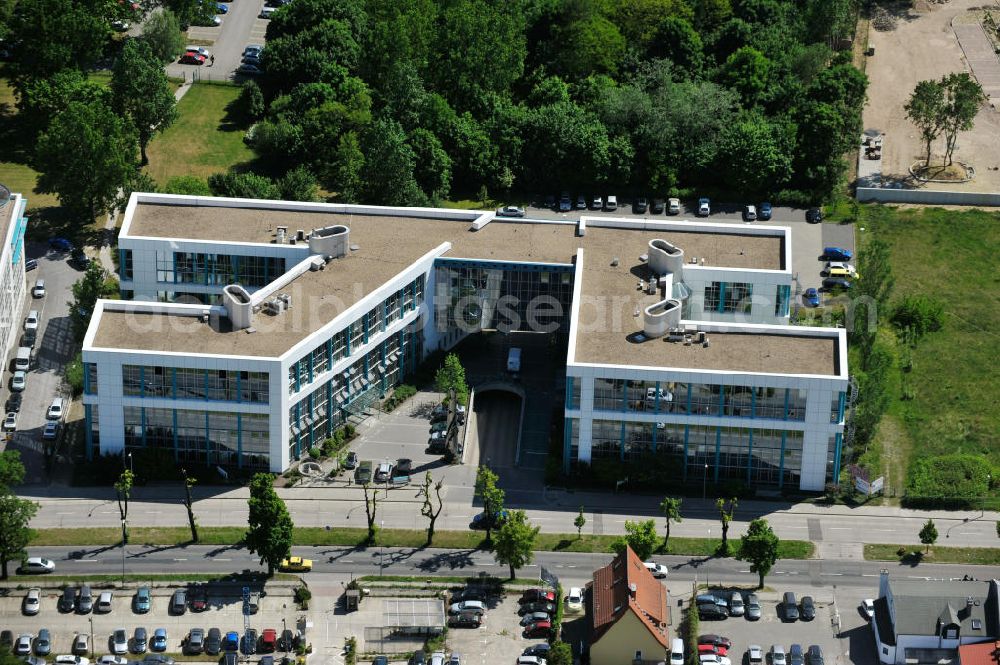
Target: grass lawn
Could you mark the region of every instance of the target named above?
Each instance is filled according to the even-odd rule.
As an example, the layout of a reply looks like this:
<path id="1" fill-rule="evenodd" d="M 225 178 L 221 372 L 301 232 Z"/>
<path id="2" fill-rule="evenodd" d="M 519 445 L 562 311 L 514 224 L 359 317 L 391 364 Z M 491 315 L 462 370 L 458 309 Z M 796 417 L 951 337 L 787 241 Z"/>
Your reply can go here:
<path id="1" fill-rule="evenodd" d="M 922 292 L 944 302 L 947 318 L 943 330 L 923 337 L 912 351 L 913 369 L 903 377 L 915 394 L 912 400 L 901 401 L 901 385 L 895 387 L 894 399 L 880 434 L 894 467 L 906 468 L 913 455 L 934 455 L 957 452 L 986 456 L 995 465 L 1000 464 L 1000 409 L 996 408 L 993 396 L 1000 394 L 1000 373 L 991 370 L 1000 351 L 1000 305 L 996 296 L 1000 281 L 996 260 L 1000 247 L 1000 213 L 977 210 L 960 211 L 931 208 L 898 209 L 879 205 L 862 205 L 858 226 L 867 229 L 859 235 L 878 234 L 889 242 L 895 279 L 894 298 Z"/>
<path id="2" fill-rule="evenodd" d="M 1000 548 L 948 547 L 932 546 L 929 552 L 925 552 L 923 546 L 912 545 L 904 546 L 888 544 L 865 544 L 864 549 L 864 559 L 869 560 L 898 561 L 906 564 L 925 563 L 960 563 L 980 565 L 1000 565 Z M 897 553 L 900 547 L 905 548 L 902 557 Z"/>
<path id="3" fill-rule="evenodd" d="M 28 208 L 32 209 L 59 205 L 56 196 L 49 194 L 37 194 L 33 191 L 37 180 L 38 174 L 35 170 L 26 165 L 12 162 L 0 162 L 0 181 L 13 192 L 22 194 L 28 201 Z"/>
<path id="4" fill-rule="evenodd" d="M 183 175 L 191 175 L 203 178 L 253 160 L 254 154 L 243 142 L 244 128 L 238 126 L 228 118 L 226 107 L 239 96 L 240 87 L 200 84 L 192 87 L 177 105 L 178 117 L 174 124 L 151 141 L 148 150 L 149 164 L 146 172 L 162 187 L 170 178 Z"/>

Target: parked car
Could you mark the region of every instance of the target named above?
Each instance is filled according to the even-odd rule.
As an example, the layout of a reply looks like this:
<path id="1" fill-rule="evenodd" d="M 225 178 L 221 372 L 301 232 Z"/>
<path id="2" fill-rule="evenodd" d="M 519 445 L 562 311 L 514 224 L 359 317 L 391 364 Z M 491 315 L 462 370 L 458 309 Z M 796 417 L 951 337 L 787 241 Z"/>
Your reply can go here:
<path id="1" fill-rule="evenodd" d="M 115 655 L 104 655 L 95 660 L 95 665 L 128 665 L 128 660 L 125 656 Z M 44 665 L 44 661 L 40 664 Z"/>
<path id="2" fill-rule="evenodd" d="M 112 603 L 113 597 L 112 592 L 106 591 L 99 594 L 95 610 L 98 613 L 108 613 L 112 611 L 113 607 Z"/>
<path id="3" fill-rule="evenodd" d="M 241 74 L 250 76 L 254 76 L 261 75 L 263 71 L 258 65 L 250 63 L 242 63 L 237 69 L 236 71 Z"/>
<path id="4" fill-rule="evenodd" d="M 34 641 L 34 651 L 37 656 L 45 656 L 51 654 L 51 634 L 47 628 L 41 628 L 38 633 Z"/>
<path id="5" fill-rule="evenodd" d="M 42 440 L 54 440 L 57 438 L 60 425 L 59 421 L 47 421 L 43 429 L 42 436 Z"/>
<path id="6" fill-rule="evenodd" d="M 788 665 L 805 665 L 803 649 L 802 649 L 801 645 L 794 643 L 790 645 L 788 653 Z"/>
<path id="7" fill-rule="evenodd" d="M 821 648 L 817 645 L 810 645 L 807 650 L 806 655 L 807 665 L 824 665 L 824 660 Z"/>
<path id="8" fill-rule="evenodd" d="M 822 274 L 828 277 L 842 278 L 851 280 L 860 278 L 860 276 L 854 268 L 854 267 L 849 264 L 839 263 L 832 263 L 833 267 L 826 268 Z"/>
<path id="9" fill-rule="evenodd" d="M 566 599 L 566 609 L 570 612 L 579 612 L 583 610 L 583 593 L 581 588 L 577 587 L 571 587 Z"/>
<path id="10" fill-rule="evenodd" d="M 861 604 L 862 613 L 866 616 L 869 621 L 873 620 L 875 611 L 874 608 L 874 599 L 864 599 Z"/>
<path id="11" fill-rule="evenodd" d="M 795 596 L 793 592 L 784 592 L 781 608 L 783 613 L 783 619 L 786 621 L 793 622 L 799 620 L 799 614 L 798 607 Z"/>
<path id="12" fill-rule="evenodd" d="M 128 638 L 127 631 L 123 628 L 119 628 L 112 633 L 111 640 L 111 650 L 114 655 L 122 655 L 128 653 Z"/>
<path id="13" fill-rule="evenodd" d="M 394 466 L 393 477 L 410 474 L 412 470 L 412 460 L 408 458 L 399 458 Z"/>
<path id="14" fill-rule="evenodd" d="M 23 397 L 21 393 L 11 393 L 5 404 L 5 412 L 19 412 L 21 407 Z"/>
<path id="15" fill-rule="evenodd" d="M 81 656 L 90 652 L 90 642 L 88 633 L 77 633 L 73 641 L 71 651 L 72 654 Z"/>
<path id="16" fill-rule="evenodd" d="M 591 201 L 590 206 L 590 210 L 601 210 L 603 207 L 603 201 L 602 197 L 598 196 L 594 196 Z"/>
<path id="17" fill-rule="evenodd" d="M 703 634 L 698 636 L 698 644 L 708 644 L 725 647 L 727 650 L 731 648 L 732 644 L 731 640 L 727 637 L 714 634 Z"/>
<path id="18" fill-rule="evenodd" d="M 761 606 L 758 598 L 756 594 L 750 594 L 747 596 L 745 616 L 748 620 L 759 620 L 761 617 Z"/>
<path id="19" fill-rule="evenodd" d="M 251 614 L 256 614 L 259 610 L 260 596 L 261 596 L 260 592 L 255 591 L 251 591 L 246 599 L 247 611 Z"/>
<path id="20" fill-rule="evenodd" d="M 588 206 L 587 205 L 587 197 L 583 194 L 579 194 L 576 199 L 575 206 L 576 210 L 586 210 Z"/>
<path id="21" fill-rule="evenodd" d="M 45 282 L 44 279 L 37 279 L 32 289 L 32 298 L 43 298 L 46 294 Z"/>
<path id="22" fill-rule="evenodd" d="M 208 630 L 205 638 L 203 650 L 205 654 L 214 656 L 220 653 L 222 646 L 222 640 L 221 631 L 217 628 L 213 627 Z"/>
<path id="23" fill-rule="evenodd" d="M 448 625 L 451 627 L 464 628 L 478 628 L 482 623 L 483 616 L 475 612 L 462 612 L 458 614 L 450 616 L 448 620 Z"/>
<path id="24" fill-rule="evenodd" d="M 526 638 L 547 637 L 551 631 L 551 621 L 537 621 L 526 626 L 523 631 L 522 635 Z"/>
<path id="25" fill-rule="evenodd" d="M 13 650 L 14 655 L 19 656 L 27 656 L 31 654 L 34 635 L 29 633 L 24 633 L 19 635 L 17 639 L 14 643 Z"/>
<path id="26" fill-rule="evenodd" d="M 816 611 L 814 601 L 811 596 L 805 596 L 801 599 L 800 616 L 803 621 L 809 621 L 815 619 Z"/>
<path id="27" fill-rule="evenodd" d="M 24 599 L 22 609 L 23 614 L 30 616 L 37 615 L 40 609 L 40 588 L 30 588 L 27 593 Z"/>
<path id="28" fill-rule="evenodd" d="M 151 605 L 151 596 L 149 587 L 145 586 L 141 586 L 137 589 L 133 599 L 133 612 L 142 614 L 149 612 Z"/>
<path id="29" fill-rule="evenodd" d="M 651 202 L 649 211 L 651 215 L 659 215 L 664 213 L 665 207 L 665 203 L 664 199 L 658 198 L 654 198 Z"/>
<path id="30" fill-rule="evenodd" d="M 766 201 L 761 203 L 758 209 L 758 219 L 764 221 L 769 221 L 772 217 L 772 207 L 771 203 Z"/>
<path id="31" fill-rule="evenodd" d="M 541 643 L 526 647 L 522 653 L 526 656 L 533 656 L 547 659 L 551 649 L 551 645 L 547 643 Z"/>
<path id="32" fill-rule="evenodd" d="M 523 592 L 519 601 L 520 603 L 541 602 L 546 602 L 555 603 L 555 592 L 546 589 L 536 588 L 532 588 Z"/>
<path id="33" fill-rule="evenodd" d="M 817 207 L 812 207 L 807 210 L 805 216 L 807 223 L 818 223 L 822 221 L 823 217 L 821 208 Z"/>
<path id="34" fill-rule="evenodd" d="M 39 557 L 29 557 L 21 564 L 20 571 L 23 574 L 44 574 L 54 572 L 55 564 L 51 560 Z"/>
<path id="35" fill-rule="evenodd" d="M 536 602 L 522 603 L 519 608 L 518 613 L 520 615 L 529 614 L 535 612 L 544 612 L 550 614 L 555 614 L 555 604 L 547 601 L 534 601 Z"/>
<path id="36" fill-rule="evenodd" d="M 816 288 L 807 288 L 803 294 L 803 301 L 806 306 L 811 307 L 819 307 L 821 302 L 819 293 Z"/>
<path id="37" fill-rule="evenodd" d="M 355 472 L 355 483 L 362 485 L 370 483 L 372 478 L 373 464 L 370 460 L 364 460 L 359 465 Z"/>
<path id="38" fill-rule="evenodd" d="M 11 432 L 16 431 L 17 427 L 17 419 L 18 415 L 17 412 L 12 411 L 7 413 L 3 421 L 2 430 L 6 432 Z"/>
<path id="39" fill-rule="evenodd" d="M 824 247 L 822 258 L 829 261 L 850 261 L 853 257 L 852 251 L 838 247 Z"/>
<path id="40" fill-rule="evenodd" d="M 258 637 L 256 629 L 250 628 L 245 632 L 241 641 L 241 651 L 246 655 L 251 655 L 256 653 L 257 649 L 257 641 Z"/>
<path id="41" fill-rule="evenodd" d="M 292 631 L 288 629 L 284 629 L 277 641 L 277 649 L 286 652 L 291 651 L 294 647 L 294 639 Z"/>
<path id="42" fill-rule="evenodd" d="M 522 626 L 526 626 L 529 624 L 542 621 L 551 621 L 551 615 L 546 612 L 533 612 L 525 614 L 521 619 L 519 624 Z"/>
<path id="43" fill-rule="evenodd" d="M 699 614 L 699 618 L 703 620 L 710 620 L 725 619 L 728 615 L 725 609 L 713 603 L 697 603 L 697 609 Z"/>
<path id="44" fill-rule="evenodd" d="M 150 649 L 155 652 L 164 652 L 167 648 L 167 634 L 166 629 L 161 627 L 154 630 L 152 638 L 150 642 Z"/>
<path id="45" fill-rule="evenodd" d="M 700 665 L 731 665 L 731 661 L 728 657 L 711 654 L 702 654 L 698 656 Z"/>
<path id="46" fill-rule="evenodd" d="M 645 562 L 644 566 L 654 577 L 659 579 L 667 577 L 669 570 L 665 565 L 652 562 Z"/>
<path id="47" fill-rule="evenodd" d="M 260 642 L 260 650 L 264 653 L 269 653 L 274 651 L 276 647 L 277 635 L 275 629 L 267 628 L 262 631 Z"/>
<path id="48" fill-rule="evenodd" d="M 229 9 L 227 5 L 220 3 L 216 3 L 215 7 L 218 14 L 224 15 L 228 13 Z"/>
<path id="49" fill-rule="evenodd" d="M 238 650 L 239 644 L 239 636 L 237 632 L 233 631 L 228 631 L 223 639 L 222 646 L 223 650 L 234 652 Z"/>
<path id="50" fill-rule="evenodd" d="M 379 464 L 376 470 L 374 478 L 376 483 L 384 483 L 389 481 L 392 475 L 393 465 L 387 462 Z M 432 426 L 432 432 L 434 427 L 438 426 Z M 446 429 L 447 424 L 444 424 Z"/>
<path id="51" fill-rule="evenodd" d="M 25 271 L 31 271 L 37 269 L 38 265 L 37 259 L 29 259 L 25 261 Z"/>
<path id="52" fill-rule="evenodd" d="M 645 214 L 648 209 L 648 200 L 644 197 L 640 196 L 635 198 L 632 205 L 634 214 Z"/>
<path id="53" fill-rule="evenodd" d="M 311 572 L 313 565 L 313 560 L 297 556 L 293 556 L 282 560 L 280 567 L 281 570 L 291 572 Z"/>
<path id="54" fill-rule="evenodd" d="M 749 645 L 747 652 L 748 665 L 764 665 L 764 654 L 761 646 L 757 645 Z"/>
<path id="55" fill-rule="evenodd" d="M 737 591 L 731 594 L 729 602 L 729 612 L 730 616 L 743 616 L 745 613 L 745 605 L 742 596 Z"/>
<path id="56" fill-rule="evenodd" d="M 357 467 L 359 460 L 357 453 L 355 451 L 351 451 L 347 453 L 344 464 L 344 469 L 349 470 L 353 470 Z"/>
<path id="57" fill-rule="evenodd" d="M 614 211 L 618 209 L 618 204 L 616 195 L 608 195 L 605 201 L 605 210 L 610 211 Z"/>
<path id="58" fill-rule="evenodd" d="M 82 614 L 90 613 L 93 609 L 93 598 L 91 588 L 87 585 L 83 585 L 79 590 L 76 600 L 76 611 Z M 61 403 L 60 405 L 60 416 L 61 414 Z M 50 414 L 52 408 L 50 406 Z"/>
<path id="59" fill-rule="evenodd" d="M 719 595 L 708 593 L 704 594 L 699 594 L 696 598 L 696 604 L 708 603 L 712 603 L 717 605 L 728 611 L 728 600 Z"/>
<path id="60" fill-rule="evenodd" d="M 152 654 L 147 654 L 141 662 L 146 665 L 174 665 L 174 660 L 172 657 L 162 653 L 156 653 Z"/>
<path id="61" fill-rule="evenodd" d="M 525 217 L 525 210 L 517 206 L 506 206 L 497 210 L 496 215 L 500 217 L 521 218 Z"/>
<path id="62" fill-rule="evenodd" d="M 14 371 L 11 381 L 10 387 L 12 391 L 23 392 L 26 387 L 26 372 L 22 370 Z"/>
<path id="63" fill-rule="evenodd" d="M 756 221 L 758 217 L 757 208 L 753 205 L 745 205 L 743 212 L 743 219 L 749 222 Z"/>
<path id="64" fill-rule="evenodd" d="M 192 589 L 190 603 L 191 611 L 200 612 L 208 610 L 208 597 L 207 588 L 203 585 L 197 585 Z"/>
<path id="65" fill-rule="evenodd" d="M 204 650 L 205 634 L 204 629 L 198 628 L 192 628 L 186 637 L 182 646 L 182 650 L 186 653 L 191 654 L 199 654 Z"/>
<path id="66" fill-rule="evenodd" d="M 90 662 L 88 658 L 80 655 L 57 655 L 53 661 L 54 665 L 89 665 Z"/>
<path id="67" fill-rule="evenodd" d="M 486 613 L 486 608 L 484 603 L 480 601 L 468 600 L 454 603 L 449 606 L 449 614 L 456 615 L 468 611 L 476 612 L 482 614 Z"/>
<path id="68" fill-rule="evenodd" d="M 206 57 L 194 52 L 187 52 L 180 57 L 179 62 L 180 64 L 199 65 L 204 65 L 206 61 Z"/>
<path id="69" fill-rule="evenodd" d="M 76 603 L 77 589 L 74 587 L 67 587 L 63 589 L 62 594 L 57 604 L 57 607 L 60 612 L 67 613 L 74 612 L 76 608 Z"/>
<path id="70" fill-rule="evenodd" d="M 782 645 L 772 645 L 770 652 L 770 659 L 771 665 L 787 665 L 786 655 Z"/>
<path id="71" fill-rule="evenodd" d="M 703 197 L 698 200 L 697 216 L 706 217 L 711 214 L 710 199 Z"/>
<path id="72" fill-rule="evenodd" d="M 148 636 L 146 628 L 142 627 L 137 627 L 134 631 L 132 641 L 131 652 L 135 654 L 141 654 L 145 653 L 148 647 Z"/>
<path id="73" fill-rule="evenodd" d="M 180 615 L 185 614 L 187 609 L 186 590 L 182 589 L 178 589 L 173 592 L 169 606 L 169 614 Z"/>
<path id="74" fill-rule="evenodd" d="M 490 518 L 485 511 L 474 516 L 469 528 L 476 530 L 481 529 L 486 529 L 488 524 L 492 522 L 491 527 L 495 528 L 507 520 L 509 511 L 501 510 Z"/>
<path id="75" fill-rule="evenodd" d="M 263 45 L 252 44 L 246 46 L 243 51 L 242 57 L 260 57 L 264 49 Z"/>
<path id="76" fill-rule="evenodd" d="M 560 197 L 558 204 L 558 212 L 562 213 L 566 213 L 572 211 L 572 201 L 568 192 L 563 192 Z"/>
<path id="77" fill-rule="evenodd" d="M 668 199 L 667 206 L 667 214 L 672 215 L 679 215 L 681 211 L 680 199 L 672 197 Z"/>
<path id="78" fill-rule="evenodd" d="M 852 283 L 849 279 L 841 277 L 829 277 L 822 280 L 822 288 L 831 291 L 838 289 L 848 290 L 852 287 Z"/>
<path id="79" fill-rule="evenodd" d="M 72 243 L 67 239 L 63 237 L 53 237 L 48 239 L 48 244 L 50 248 L 57 251 L 66 252 L 70 251 L 73 247 Z"/>

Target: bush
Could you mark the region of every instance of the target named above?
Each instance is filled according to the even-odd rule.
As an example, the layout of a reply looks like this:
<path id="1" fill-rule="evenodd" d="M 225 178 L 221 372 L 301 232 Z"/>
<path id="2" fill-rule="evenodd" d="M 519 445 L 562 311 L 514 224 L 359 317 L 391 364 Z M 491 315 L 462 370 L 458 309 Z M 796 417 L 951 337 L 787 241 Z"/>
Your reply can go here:
<path id="1" fill-rule="evenodd" d="M 393 394 L 383 403 L 383 408 L 387 413 L 393 410 L 403 402 L 416 394 L 417 390 L 413 385 L 403 384 L 394 389 Z"/>
<path id="2" fill-rule="evenodd" d="M 168 181 L 163 189 L 164 193 L 182 195 L 211 196 L 211 191 L 205 179 L 194 176 L 175 176 Z"/>
<path id="3" fill-rule="evenodd" d="M 243 85 L 241 89 L 240 95 L 237 100 L 237 108 L 241 109 L 249 121 L 254 122 L 260 120 L 263 116 L 265 112 L 265 106 L 263 94 L 258 84 L 252 80 L 247 80 Z"/>
<path id="4" fill-rule="evenodd" d="M 915 338 L 921 338 L 925 333 L 941 330 L 945 319 L 944 304 L 940 301 L 927 296 L 919 295 L 906 295 L 896 307 L 892 316 L 892 323 L 900 329 L 909 329 Z"/>
<path id="5" fill-rule="evenodd" d="M 83 379 L 84 375 L 83 370 L 82 353 L 77 353 L 76 357 L 65 367 L 65 378 L 71 390 L 74 397 L 80 395 L 83 391 Z"/>
<path id="6" fill-rule="evenodd" d="M 322 458 L 322 451 L 320 447 L 316 446 L 310 448 L 308 452 L 311 458 L 318 460 Z"/>
<path id="7" fill-rule="evenodd" d="M 302 609 L 308 609 L 309 600 L 311 599 L 312 595 L 310 590 L 306 586 L 295 587 L 294 594 L 294 602 L 302 607 Z"/>
<path id="8" fill-rule="evenodd" d="M 556 596 L 555 601 L 556 610 L 551 624 L 550 643 L 556 645 L 561 642 L 555 642 L 561 637 L 561 624 L 563 620 L 564 611 L 563 594 L 563 589 L 560 583 L 555 586 L 555 592 Z M 573 661 L 570 658 L 570 663 Z"/>
<path id="9" fill-rule="evenodd" d="M 698 636 L 700 627 L 696 601 L 697 591 L 692 593 L 688 608 L 681 629 L 686 639 L 686 661 L 688 665 L 699 665 Z"/>
<path id="10" fill-rule="evenodd" d="M 906 506 L 967 507 L 978 504 L 989 492 L 992 468 L 986 458 L 977 455 L 956 453 L 947 455 L 923 457 L 913 462 L 908 472 L 904 502 Z"/>

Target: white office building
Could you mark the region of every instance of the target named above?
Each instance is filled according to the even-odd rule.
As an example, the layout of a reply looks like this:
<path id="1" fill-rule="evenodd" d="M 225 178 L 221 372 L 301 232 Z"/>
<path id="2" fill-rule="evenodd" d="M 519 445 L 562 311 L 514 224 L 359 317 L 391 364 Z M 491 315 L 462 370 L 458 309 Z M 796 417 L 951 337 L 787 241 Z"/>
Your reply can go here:
<path id="1" fill-rule="evenodd" d="M 23 311 L 26 291 L 24 245 L 24 236 L 27 224 L 27 219 L 24 214 L 27 201 L 18 194 L 10 194 L 4 187 L 0 186 L 0 235 L 3 239 L 3 244 L 0 250 L 0 348 L 3 358 L 9 358 L 12 350 L 16 347 L 23 330 Z"/>
<path id="2" fill-rule="evenodd" d="M 738 479 L 757 485 L 817 490 L 837 474 L 847 383 L 846 339 L 843 330 L 789 326 L 791 230 L 780 226 L 715 224 L 661 218 L 613 219 L 587 216 L 575 221 L 504 219 L 487 212 L 132 194 L 119 236 L 122 301 L 100 301 L 83 345 L 88 454 L 151 446 L 171 450 L 178 461 L 281 472 L 350 416 L 368 410 L 433 350 L 447 348 L 480 329 L 538 330 L 568 335 L 565 464 L 589 463 L 607 456 L 629 461 L 650 453 L 676 457 L 680 474 L 707 473 L 715 480 Z"/>

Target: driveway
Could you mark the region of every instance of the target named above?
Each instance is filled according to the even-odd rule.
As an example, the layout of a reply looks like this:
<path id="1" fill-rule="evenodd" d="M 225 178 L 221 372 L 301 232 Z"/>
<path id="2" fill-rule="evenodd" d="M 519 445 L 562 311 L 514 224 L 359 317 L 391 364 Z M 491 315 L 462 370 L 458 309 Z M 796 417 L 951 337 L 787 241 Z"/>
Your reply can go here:
<path id="1" fill-rule="evenodd" d="M 235 0 L 229 3 L 229 10 L 227 14 L 221 16 L 222 24 L 218 27 L 200 27 L 192 26 L 188 31 L 189 43 L 205 45 L 215 57 L 214 63 L 200 66 L 172 63 L 166 67 L 167 75 L 185 78 L 190 81 L 195 75 L 200 78 L 220 81 L 234 79 L 236 69 L 240 64 L 244 48 L 249 44 L 263 44 L 268 21 L 258 18 L 265 0 Z"/>
<path id="2" fill-rule="evenodd" d="M 27 258 L 38 258 L 38 269 L 27 273 L 28 293 L 27 302 L 22 309 L 25 316 L 29 310 L 36 309 L 40 314 L 39 331 L 34 349 L 34 359 L 28 373 L 26 388 L 13 440 L 6 443 L 6 449 L 19 450 L 26 468 L 25 484 L 46 483 L 48 478 L 44 462 L 44 443 L 41 439 L 47 408 L 56 395 L 69 396 L 64 390 L 63 380 L 65 364 L 76 354 L 68 312 L 68 303 L 72 298 L 72 285 L 83 273 L 67 262 L 68 253 L 50 251 L 43 245 L 32 243 L 27 246 Z M 29 293 L 36 279 L 44 279 L 47 293 L 43 299 L 33 299 Z M 9 395 L 9 381 L 5 381 L 1 392 L 5 401 Z"/>

